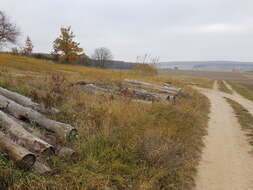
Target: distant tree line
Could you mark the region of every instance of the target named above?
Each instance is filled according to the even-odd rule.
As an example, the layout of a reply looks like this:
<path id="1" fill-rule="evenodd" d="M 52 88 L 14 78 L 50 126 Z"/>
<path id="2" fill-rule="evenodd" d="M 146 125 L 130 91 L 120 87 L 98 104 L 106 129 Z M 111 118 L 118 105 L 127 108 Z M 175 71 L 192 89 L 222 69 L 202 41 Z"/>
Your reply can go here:
<path id="1" fill-rule="evenodd" d="M 12 53 L 16 55 L 23 55 L 41 59 L 45 59 L 60 62 L 60 63 L 75 64 L 105 68 L 121 68 L 116 65 L 120 62 L 113 61 L 113 56 L 111 50 L 105 47 L 102 47 L 95 49 L 93 54 L 89 57 L 85 54 L 83 48 L 81 48 L 79 43 L 75 40 L 75 35 L 70 26 L 66 27 L 62 27 L 60 30 L 60 35 L 54 40 L 53 45 L 53 49 L 51 54 L 37 53 L 33 53 L 34 46 L 30 37 L 28 35 L 22 48 L 18 46 L 12 48 Z M 7 16 L 0 10 L 0 48 L 8 44 L 9 43 L 13 44 L 17 44 L 17 40 L 20 34 L 19 30 L 15 24 L 11 23 Z M 123 62 L 125 65 L 124 69 L 130 69 L 134 68 L 137 72 L 146 72 L 155 73 L 156 71 L 154 66 L 158 63 L 159 59 L 158 57 L 152 57 L 146 53 L 143 57 L 138 56 L 135 64 L 132 64 Z"/>

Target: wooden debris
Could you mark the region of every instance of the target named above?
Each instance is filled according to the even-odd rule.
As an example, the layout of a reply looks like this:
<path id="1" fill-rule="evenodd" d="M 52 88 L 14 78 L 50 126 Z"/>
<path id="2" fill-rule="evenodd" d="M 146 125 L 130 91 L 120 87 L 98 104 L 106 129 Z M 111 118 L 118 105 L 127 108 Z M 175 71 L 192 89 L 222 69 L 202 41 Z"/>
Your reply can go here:
<path id="1" fill-rule="evenodd" d="M 72 138 L 77 135 L 77 132 L 75 128 L 70 125 L 54 121 L 45 117 L 45 116 L 34 110 L 30 108 L 20 105 L 13 101 L 8 99 L 5 97 L 0 95 L 0 109 L 4 110 L 18 119 L 25 119 L 34 122 L 36 122 L 39 126 L 44 128 L 55 133 L 55 134 L 59 139 L 64 140 L 64 141 Z"/>
<path id="2" fill-rule="evenodd" d="M 47 166 L 41 162 L 40 161 L 36 161 L 32 168 L 33 171 L 38 174 L 43 175 L 48 175 L 52 173 L 52 169 Z"/>
<path id="3" fill-rule="evenodd" d="M 108 92 L 108 90 L 97 86 L 94 84 L 87 84 L 83 85 L 80 85 L 80 88 L 84 91 L 89 94 L 106 93 Z"/>
<path id="4" fill-rule="evenodd" d="M 26 149 L 13 142 L 13 141 L 6 137 L 6 136 L 4 133 L 0 132 L 0 151 L 6 153 L 7 153 L 10 158 L 19 168 L 26 169 L 30 169 L 34 164 L 36 160 L 36 156 L 32 153 L 30 152 Z"/>
<path id="5" fill-rule="evenodd" d="M 85 92 L 89 94 L 95 94 L 99 93 L 104 94 L 109 94 L 119 96 L 125 96 L 129 97 L 133 100 L 131 101 L 137 102 L 137 101 L 141 103 L 149 104 L 153 102 L 164 101 L 170 101 L 174 103 L 175 103 L 176 97 L 182 90 L 183 89 L 178 88 L 174 88 L 169 85 L 167 85 L 161 86 L 145 82 L 143 82 L 135 80 L 131 80 L 125 79 L 125 82 L 139 87 L 137 88 L 130 88 L 124 87 L 103 85 L 98 85 L 81 81 L 76 83 L 75 85 L 76 85 Z M 146 89 L 150 89 L 154 91 L 151 92 Z M 159 92 L 154 92 L 157 91 Z"/>
<path id="6" fill-rule="evenodd" d="M 32 169 L 36 174 L 47 175 L 52 173 L 52 169 L 47 165 L 47 158 L 53 154 L 60 157 L 63 157 L 69 160 L 76 157 L 76 152 L 70 148 L 64 147 L 59 143 L 63 141 L 64 145 L 66 141 L 77 136 L 77 130 L 70 125 L 62 123 L 49 119 L 38 111 L 44 112 L 44 107 L 17 93 L 12 92 L 0 87 L 0 152 L 7 154 L 9 158 L 19 167 L 22 169 Z"/>
<path id="7" fill-rule="evenodd" d="M 63 159 L 65 160 L 69 160 L 73 159 L 77 157 L 77 154 L 74 150 L 67 147 L 64 147 L 60 148 L 60 149 L 58 153 L 58 156 Z"/>
<path id="8" fill-rule="evenodd" d="M 124 88 L 126 89 L 122 89 L 121 93 L 125 95 L 126 96 L 130 96 L 145 100 L 152 101 L 164 101 L 168 100 L 168 95 L 161 94 L 150 92 L 147 91 L 142 89 L 143 90 L 128 88 Z"/>
<path id="9" fill-rule="evenodd" d="M 60 111 L 55 108 L 46 108 L 43 106 L 39 104 L 32 101 L 31 99 L 19 94 L 15 92 L 12 92 L 8 90 L 1 87 L 0 88 L 0 95 L 5 96 L 5 97 L 14 101 L 23 106 L 28 107 L 40 112 L 45 113 L 51 113 L 55 114 L 56 113 L 60 113 L 58 112 Z"/>
<path id="10" fill-rule="evenodd" d="M 146 87 L 150 88 L 154 90 L 157 90 L 164 93 L 176 94 L 180 93 L 181 89 L 180 88 L 176 88 L 170 87 L 166 85 L 167 86 L 161 86 L 145 82 L 138 81 L 136 80 L 132 80 L 127 79 L 123 80 L 127 83 L 129 83 L 134 85 L 143 86 L 141 87 Z"/>
<path id="11" fill-rule="evenodd" d="M 6 114 L 1 111 L 0 112 L 0 129 L 11 139 L 16 143 L 37 154 L 43 154 L 50 155 L 54 153 L 54 149 L 53 146 L 44 141 L 28 132 L 18 123 L 16 122 L 12 119 Z"/>

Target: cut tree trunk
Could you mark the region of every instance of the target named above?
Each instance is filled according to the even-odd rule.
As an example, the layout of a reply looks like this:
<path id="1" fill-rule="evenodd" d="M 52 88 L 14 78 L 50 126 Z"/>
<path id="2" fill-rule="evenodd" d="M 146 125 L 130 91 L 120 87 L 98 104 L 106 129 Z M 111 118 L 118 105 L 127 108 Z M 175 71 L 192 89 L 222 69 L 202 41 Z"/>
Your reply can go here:
<path id="1" fill-rule="evenodd" d="M 43 106 L 39 104 L 32 101 L 31 99 L 19 94 L 15 92 L 12 92 L 6 89 L 0 87 L 0 95 L 5 96 L 5 97 L 14 101 L 21 105 L 26 106 L 24 107 L 29 107 L 37 111 L 45 113 L 52 113 L 54 114 L 59 113 L 59 110 L 58 110 L 54 108 L 46 108 Z"/>
<path id="2" fill-rule="evenodd" d="M 43 130 L 39 130 L 39 129 L 34 127 L 30 124 L 23 121 L 18 120 L 14 117 L 7 115 L 11 118 L 22 126 L 23 126 L 26 131 L 32 135 L 37 137 L 53 145 L 54 147 L 54 153 L 61 158 L 63 158 L 67 160 L 75 159 L 77 157 L 77 153 L 72 149 L 67 147 L 63 147 L 57 143 L 57 141 L 53 134 L 47 131 Z M 46 156 L 46 154 L 41 154 L 41 156 Z"/>
<path id="3" fill-rule="evenodd" d="M 58 153 L 58 156 L 63 159 L 66 160 L 75 160 L 77 157 L 77 153 L 72 149 L 66 147 L 62 147 L 62 149 L 61 147 Z"/>
<path id="4" fill-rule="evenodd" d="M 20 105 L 13 101 L 8 99 L 5 97 L 0 95 L 0 109 L 4 110 L 18 119 L 23 119 L 31 121 L 29 122 L 34 122 L 39 125 L 39 126 L 48 130 L 52 132 L 58 137 L 58 139 L 65 141 L 70 139 L 76 136 L 77 134 L 77 130 L 73 127 L 70 125 L 54 121 L 45 117 L 45 116 L 36 111 L 35 111 L 30 108 Z"/>
<path id="5" fill-rule="evenodd" d="M 112 94 L 122 96 L 128 96 L 132 98 L 142 99 L 143 100 L 148 100 L 141 102 L 140 99 L 139 102 L 149 104 L 155 101 L 169 101 L 172 99 L 169 97 L 174 97 L 174 95 L 168 95 L 159 93 L 151 92 L 146 91 L 148 90 L 140 89 L 129 88 L 125 88 L 121 89 L 118 89 Z M 90 94 L 102 93 L 104 94 L 108 93 L 112 93 L 113 90 L 107 89 L 100 87 L 95 86 L 97 85 L 91 84 L 86 84 L 83 86 L 81 86 L 81 89 Z M 138 101 L 138 100 L 132 100 L 136 102 Z M 149 102 L 150 101 L 152 102 Z"/>
<path id="6" fill-rule="evenodd" d="M 161 86 L 145 82 L 143 82 L 135 80 L 131 80 L 125 79 L 124 81 L 127 83 L 140 86 L 150 88 L 154 90 L 157 90 L 164 93 L 175 94 L 176 94 L 180 93 L 181 89 L 180 88 L 176 88 L 165 86 Z"/>
<path id="7" fill-rule="evenodd" d="M 11 139 L 16 143 L 37 154 L 50 155 L 54 154 L 54 149 L 52 145 L 49 144 L 43 140 L 33 135 L 25 130 L 22 125 L 21 125 L 15 121 L 6 114 L 1 111 L 0 112 L 0 128 Z"/>
<path id="8" fill-rule="evenodd" d="M 126 88 L 121 91 L 121 93 L 122 93 L 127 96 L 137 97 L 137 98 L 150 101 L 167 101 L 169 96 L 167 95 L 155 93 L 149 92 L 145 90 L 134 89 L 130 88 Z"/>
<path id="9" fill-rule="evenodd" d="M 109 92 L 108 90 L 97 86 L 93 84 L 87 84 L 83 85 L 79 84 L 77 85 L 80 86 L 81 90 L 82 90 L 87 93 L 90 94 L 104 93 L 108 93 Z"/>
<path id="10" fill-rule="evenodd" d="M 36 161 L 32 168 L 32 170 L 36 173 L 40 175 L 48 175 L 52 173 L 52 169 L 47 166 L 41 162 L 40 161 Z"/>
<path id="11" fill-rule="evenodd" d="M 0 132 L 0 151 L 6 153 L 7 153 L 10 158 L 19 168 L 26 169 L 30 169 L 34 164 L 36 160 L 36 156 L 34 154 L 30 152 L 26 149 L 18 145 L 8 138 L 6 136 L 4 133 Z"/>

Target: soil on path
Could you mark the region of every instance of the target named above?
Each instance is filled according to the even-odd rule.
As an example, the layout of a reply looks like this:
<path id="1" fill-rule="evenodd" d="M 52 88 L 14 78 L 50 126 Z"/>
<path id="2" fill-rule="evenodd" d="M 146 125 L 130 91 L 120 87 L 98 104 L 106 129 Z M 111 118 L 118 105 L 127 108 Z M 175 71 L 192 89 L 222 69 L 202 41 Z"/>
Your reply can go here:
<path id="1" fill-rule="evenodd" d="M 204 89 L 198 89 L 211 100 L 211 110 L 209 123 L 208 134 L 205 139 L 205 144 L 206 146 L 203 151 L 202 159 L 198 168 L 198 174 L 196 178 L 196 190 L 253 190 L 253 155 L 249 152 L 253 149 L 247 141 L 246 137 L 241 128 L 231 106 L 226 101 L 223 97 L 228 97 L 236 101 L 246 107 L 248 110 L 252 105 L 251 113 L 253 113 L 253 103 L 245 99 L 234 92 L 233 95 L 226 94 L 218 91 L 217 82 L 214 82 L 214 90 Z M 245 106 L 247 103 L 251 103 L 247 107 Z"/>

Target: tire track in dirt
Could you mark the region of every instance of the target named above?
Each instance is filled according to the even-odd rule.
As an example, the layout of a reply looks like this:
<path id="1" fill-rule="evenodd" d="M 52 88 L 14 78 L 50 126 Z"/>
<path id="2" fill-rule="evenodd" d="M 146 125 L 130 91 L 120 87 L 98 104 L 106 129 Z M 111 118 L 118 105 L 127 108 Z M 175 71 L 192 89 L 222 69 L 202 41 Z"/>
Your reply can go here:
<path id="1" fill-rule="evenodd" d="M 252 149 L 248 142 L 246 137 L 241 128 L 231 106 L 226 101 L 223 97 L 227 95 L 216 90 L 215 85 L 214 84 L 215 90 L 199 89 L 200 91 L 210 99 L 211 105 L 211 109 L 208 132 L 208 136 L 205 137 L 205 143 L 206 147 L 203 149 L 202 159 L 198 168 L 198 174 L 196 178 L 196 190 L 253 190 L 253 156 L 249 153 Z M 228 95 L 234 97 L 234 99 L 238 99 L 237 95 Z"/>

